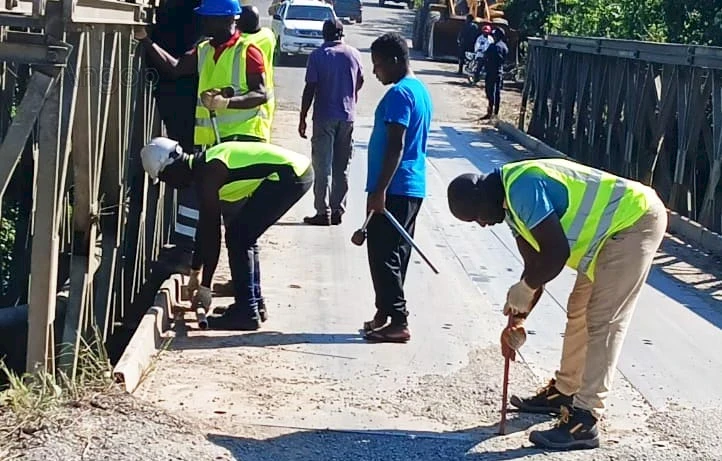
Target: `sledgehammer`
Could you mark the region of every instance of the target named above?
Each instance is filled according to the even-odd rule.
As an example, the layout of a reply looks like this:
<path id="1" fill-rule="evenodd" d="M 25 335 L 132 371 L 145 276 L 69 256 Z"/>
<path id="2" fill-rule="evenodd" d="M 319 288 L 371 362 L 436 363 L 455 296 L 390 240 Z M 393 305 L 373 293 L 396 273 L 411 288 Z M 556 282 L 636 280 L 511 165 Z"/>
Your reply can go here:
<path id="1" fill-rule="evenodd" d="M 216 118 L 217 116 L 215 110 L 209 110 L 210 116 L 210 120 L 214 133 L 216 145 L 221 143 L 221 139 L 220 134 L 218 127 Z M 221 90 L 221 95 L 226 98 L 230 98 L 234 96 L 235 90 L 231 87 L 226 87 Z"/>
<path id="2" fill-rule="evenodd" d="M 498 434 L 502 435 L 506 435 L 506 421 L 508 402 L 508 394 L 510 359 L 509 357 L 505 357 L 504 374 L 503 379 L 502 403 L 500 424 L 499 425 Z M 536 306 L 544 290 L 544 284 L 535 293 L 531 305 L 532 310 Z M 525 331 L 522 329 L 518 334 L 523 336 L 521 337 L 516 337 L 517 341 L 521 340 L 521 345 L 525 341 L 526 335 Z M 511 327 L 513 323 L 513 316 L 509 314 L 508 319 L 507 328 Z"/>
<path id="3" fill-rule="evenodd" d="M 403 227 L 388 210 L 384 210 L 384 214 L 401 235 L 420 255 L 436 275 L 440 272 L 437 269 L 430 261 Z M 367 234 L 366 228 L 374 212 L 368 213 L 368 215 L 362 227 L 356 231 L 354 233 L 351 239 L 352 243 L 360 247 L 365 241 Z"/>

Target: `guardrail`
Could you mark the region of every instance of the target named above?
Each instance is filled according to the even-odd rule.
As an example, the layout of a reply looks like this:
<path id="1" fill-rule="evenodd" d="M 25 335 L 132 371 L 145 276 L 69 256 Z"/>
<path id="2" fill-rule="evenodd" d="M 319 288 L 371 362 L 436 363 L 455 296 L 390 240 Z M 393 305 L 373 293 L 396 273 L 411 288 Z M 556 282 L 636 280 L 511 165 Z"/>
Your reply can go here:
<path id="1" fill-rule="evenodd" d="M 518 125 L 522 130 L 579 161 L 652 185 L 671 209 L 719 233 L 722 228 L 722 188 L 719 183 L 722 170 L 722 48 L 604 39 L 550 36 L 529 39 L 529 59 Z"/>

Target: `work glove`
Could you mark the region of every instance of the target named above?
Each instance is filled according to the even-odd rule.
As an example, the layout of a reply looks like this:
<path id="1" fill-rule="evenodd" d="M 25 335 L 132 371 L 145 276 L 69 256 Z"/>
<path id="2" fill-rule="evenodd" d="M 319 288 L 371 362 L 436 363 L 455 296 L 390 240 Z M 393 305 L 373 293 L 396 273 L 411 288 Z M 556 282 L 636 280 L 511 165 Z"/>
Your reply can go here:
<path id="1" fill-rule="evenodd" d="M 189 281 L 187 285 L 188 292 L 192 297 L 198 288 L 199 290 L 200 284 L 200 279 L 201 271 L 200 269 L 196 270 L 191 268 L 190 274 Z"/>
<path id="2" fill-rule="evenodd" d="M 526 314 L 530 312 L 533 306 L 534 297 L 537 290 L 531 288 L 523 279 L 511 286 L 507 294 L 507 299 L 503 311 L 505 315 L 515 315 Z"/>
<path id="3" fill-rule="evenodd" d="M 201 92 L 201 102 L 207 109 L 212 111 L 216 111 L 220 109 L 225 109 L 229 106 L 230 99 L 223 96 L 221 90 L 222 89 L 212 89 Z"/>
<path id="4" fill-rule="evenodd" d="M 134 36 L 136 40 L 140 41 L 144 39 L 148 36 L 145 26 L 134 26 L 133 29 Z"/>
<path id="5" fill-rule="evenodd" d="M 210 288 L 200 285 L 193 299 L 193 303 L 192 303 L 194 307 L 202 307 L 206 310 L 209 311 L 212 304 L 212 293 Z"/>
<path id="6" fill-rule="evenodd" d="M 516 357 L 516 352 L 522 347 L 526 340 L 526 332 L 523 325 L 524 323 L 524 318 L 512 317 L 512 323 L 503 329 L 500 340 L 502 356 L 513 361 Z"/>

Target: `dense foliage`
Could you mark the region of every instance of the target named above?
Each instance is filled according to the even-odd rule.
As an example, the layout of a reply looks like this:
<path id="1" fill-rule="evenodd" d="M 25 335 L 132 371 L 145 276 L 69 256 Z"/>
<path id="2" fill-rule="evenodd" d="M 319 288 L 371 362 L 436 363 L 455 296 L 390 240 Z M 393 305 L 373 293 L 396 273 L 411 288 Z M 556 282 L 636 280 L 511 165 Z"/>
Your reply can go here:
<path id="1" fill-rule="evenodd" d="M 0 219 L 0 298 L 5 294 L 10 281 L 11 271 L 12 256 L 15 240 L 15 230 L 18 214 L 18 210 L 16 206 L 8 207 L 3 206 L 3 215 Z M 6 202 L 4 205 L 8 205 Z"/>
<path id="2" fill-rule="evenodd" d="M 511 26 L 530 36 L 549 34 L 591 36 L 665 42 L 722 46 L 722 2 L 718 0 L 506 0 L 505 14 Z"/>

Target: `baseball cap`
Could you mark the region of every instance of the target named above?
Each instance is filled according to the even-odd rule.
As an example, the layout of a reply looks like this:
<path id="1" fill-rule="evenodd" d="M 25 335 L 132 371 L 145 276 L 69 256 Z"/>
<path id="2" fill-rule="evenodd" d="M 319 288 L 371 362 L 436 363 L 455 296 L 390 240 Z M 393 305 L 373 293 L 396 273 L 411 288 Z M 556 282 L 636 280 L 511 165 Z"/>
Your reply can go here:
<path id="1" fill-rule="evenodd" d="M 325 37 L 333 36 L 338 38 L 343 37 L 343 23 L 338 19 L 328 19 L 324 21 L 322 32 Z"/>

